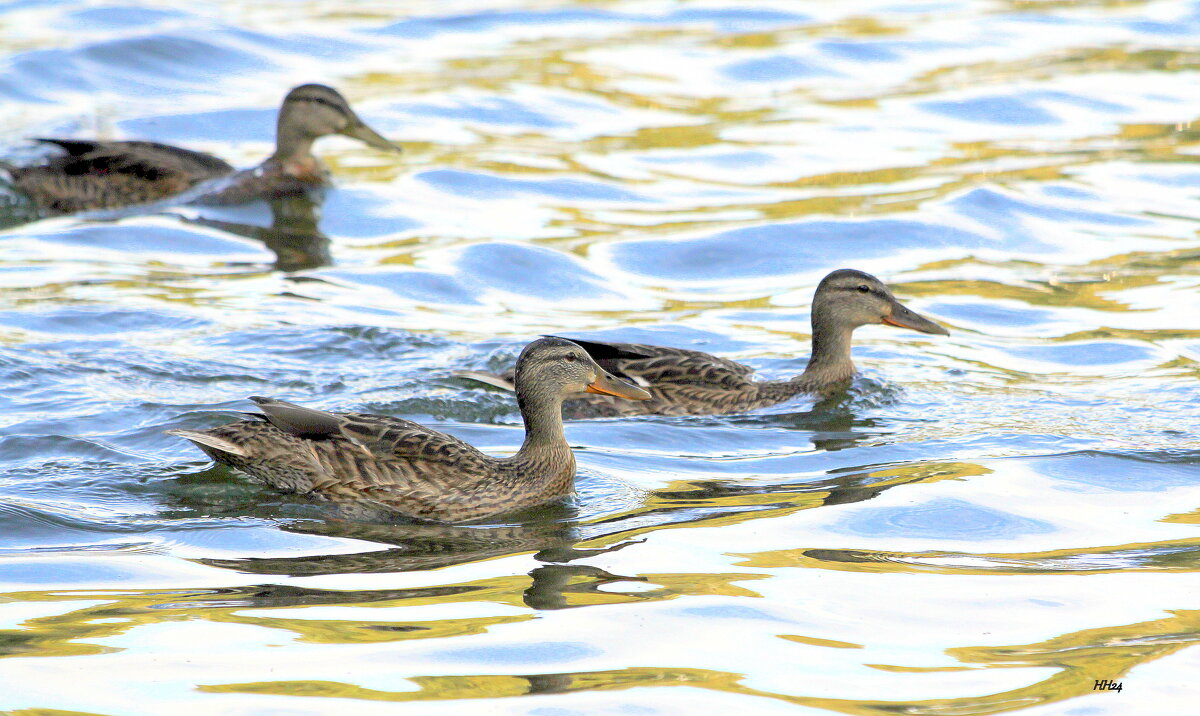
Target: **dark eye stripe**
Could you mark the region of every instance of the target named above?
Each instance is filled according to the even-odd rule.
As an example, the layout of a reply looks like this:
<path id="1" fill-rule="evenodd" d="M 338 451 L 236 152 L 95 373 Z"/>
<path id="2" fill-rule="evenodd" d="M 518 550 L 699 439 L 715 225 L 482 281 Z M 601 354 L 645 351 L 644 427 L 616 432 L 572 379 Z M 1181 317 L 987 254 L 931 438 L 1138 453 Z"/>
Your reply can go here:
<path id="1" fill-rule="evenodd" d="M 341 105 L 322 97 L 308 95 L 310 96 L 299 96 L 291 98 L 294 101 L 312 102 L 325 105 L 345 115 L 345 110 Z"/>

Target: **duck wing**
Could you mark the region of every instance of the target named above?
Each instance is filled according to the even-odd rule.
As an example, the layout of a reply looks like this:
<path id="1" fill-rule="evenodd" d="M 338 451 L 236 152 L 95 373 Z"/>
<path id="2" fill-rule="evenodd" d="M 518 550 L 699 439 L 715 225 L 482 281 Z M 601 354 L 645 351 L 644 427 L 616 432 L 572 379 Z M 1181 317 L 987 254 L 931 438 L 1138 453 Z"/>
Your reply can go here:
<path id="1" fill-rule="evenodd" d="M 262 409 L 265 419 L 277 428 L 295 437 L 319 441 L 342 438 L 357 446 L 371 459 L 387 463 L 402 462 L 452 466 L 465 473 L 488 471 L 490 458 L 462 440 L 411 421 L 393 417 L 359 413 L 333 413 L 306 407 L 284 401 L 256 396 L 250 399 Z"/>
<path id="2" fill-rule="evenodd" d="M 513 486 L 499 484 L 498 462 L 456 438 L 403 419 L 356 413 L 332 413 L 268 398 L 252 398 L 263 411 L 250 419 L 202 431 L 172 430 L 167 432 L 190 440 L 216 461 L 232 466 L 275 489 L 368 508 L 379 507 L 423 519 L 458 521 L 484 516 L 505 507 L 502 500 Z"/>
<path id="3" fill-rule="evenodd" d="M 229 164 L 210 155 L 154 142 L 69 140 L 43 138 L 38 141 L 59 146 L 67 152 L 41 165 L 8 169 L 14 188 L 30 197 L 35 204 L 53 212 L 63 213 L 114 208 L 156 201 L 184 192 L 200 182 L 223 176 L 234 170 Z"/>
<path id="4" fill-rule="evenodd" d="M 749 366 L 699 351 L 644 344 L 594 341 L 566 338 L 584 348 L 601 367 L 642 387 L 671 384 L 703 385 L 736 389 L 747 385 L 754 370 Z"/>
<path id="5" fill-rule="evenodd" d="M 312 492 L 333 500 L 371 503 L 418 518 L 457 521 L 482 516 L 498 508 L 480 497 L 497 476 L 496 460 L 454 437 L 404 419 L 359 413 L 331 413 L 273 399 L 253 397 L 269 424 L 299 444 L 298 449 L 313 459 L 304 470 L 312 478 L 304 492 Z M 249 473 L 264 476 L 269 484 L 280 485 L 276 468 L 250 466 Z"/>
<path id="6" fill-rule="evenodd" d="M 193 183 L 223 176 L 235 170 L 226 162 L 212 155 L 156 142 L 136 141 L 69 140 L 53 138 L 37 138 L 38 142 L 55 145 L 65 150 L 66 155 L 51 161 L 49 165 L 72 175 L 99 173 L 113 173 L 130 174 L 153 180 L 177 173 L 188 178 Z"/>
<path id="7" fill-rule="evenodd" d="M 666 415 L 705 415 L 742 411 L 775 401 L 763 402 L 760 398 L 760 383 L 753 381 L 753 367 L 698 351 L 644 344 L 584 340 L 565 338 L 583 347 L 602 368 L 647 390 L 653 396 L 647 401 L 629 401 L 605 395 L 581 394 L 564 402 L 564 418 L 579 419 L 653 414 Z M 514 371 L 511 369 L 501 374 L 473 371 L 454 371 L 455 376 L 491 385 L 509 391 L 514 391 Z"/>

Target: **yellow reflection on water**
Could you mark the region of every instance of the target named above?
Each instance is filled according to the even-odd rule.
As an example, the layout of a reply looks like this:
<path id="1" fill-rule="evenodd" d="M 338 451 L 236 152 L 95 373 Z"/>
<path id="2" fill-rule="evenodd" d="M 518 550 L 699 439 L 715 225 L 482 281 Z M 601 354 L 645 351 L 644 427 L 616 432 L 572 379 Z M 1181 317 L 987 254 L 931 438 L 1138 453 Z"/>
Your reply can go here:
<path id="1" fill-rule="evenodd" d="M 653 255 L 633 274 L 610 261 L 605 251 L 628 240 L 702 237 L 765 223 L 890 219 L 955 223 L 995 241 L 970 250 L 951 245 L 913 254 L 885 245 L 872 267 L 904 297 L 960 308 L 951 338 L 892 358 L 894 346 L 925 337 L 861 335 L 875 350 L 861 365 L 887 377 L 888 395 L 855 396 L 847 412 L 878 415 L 882 428 L 829 419 L 818 428 L 762 416 L 720 424 L 773 438 L 804 433 L 797 475 L 771 473 L 773 453 L 744 456 L 764 469 L 722 474 L 698 448 L 675 442 L 670 466 L 644 479 L 642 504 L 576 524 L 586 540 L 562 530 L 403 530 L 335 525 L 309 530 L 329 539 L 374 541 L 388 548 L 355 554 L 224 550 L 221 558 L 178 557 L 182 563 L 264 582 L 234 588 L 13 592 L 3 600 L 63 607 L 0 632 L 0 656 L 11 660 L 56 658 L 101 670 L 120 653 L 156 658 L 155 645 L 103 643 L 166 624 L 234 625 L 325 654 L 346 654 L 351 646 L 471 643 L 500 633 L 531 641 L 536 626 L 567 615 L 597 644 L 624 623 L 656 623 L 660 606 L 741 600 L 820 615 L 824 591 L 845 596 L 845 612 L 880 631 L 926 616 L 920 603 L 883 616 L 856 609 L 861 589 L 913 579 L 933 593 L 975 575 L 992 584 L 1071 580 L 1088 600 L 1092 574 L 1187 578 L 1200 570 L 1200 539 L 1109 533 L 1103 508 L 1088 509 L 1088 542 L 1027 551 L 805 548 L 808 510 L 853 507 L 891 491 L 920 500 L 925 489 L 993 480 L 970 440 L 985 435 L 1121 441 L 1122 450 L 1176 450 L 1196 442 L 1186 414 L 1163 403 L 1191 401 L 1199 368 L 1193 296 L 1199 264 L 1194 188 L 1141 183 L 1141 172 L 1194 170 L 1200 130 L 1181 90 L 1150 111 L 1137 106 L 1166 81 L 1189 87 L 1200 65 L 1190 37 L 1137 35 L 1135 42 L 1005 25 L 1016 43 L 937 51 L 987 35 L 1010 15 L 1126 20 L 1156 3 L 1119 0 L 1011 1 L 907 12 L 819 3 L 798 10 L 815 16 L 775 29 L 622 21 L 597 29 L 563 23 L 448 34 L 427 58 L 420 38 L 373 36 L 366 57 L 341 59 L 329 70 L 354 103 L 398 122 L 388 134 L 406 149 L 399 158 L 344 143 L 320 152 L 345 190 L 331 253 L 292 272 L 253 254 L 189 254 L 173 242 L 120 252 L 85 234 L 74 243 L 55 243 L 72 231 L 111 226 L 127 235 L 187 225 L 178 215 L 64 220 L 3 233 L 0 296 L 6 314 L 33 314 L 76 305 L 164 307 L 206 319 L 192 334 L 112 338 L 148 350 L 213 353 L 203 338 L 249 326 L 366 325 L 457 342 L 518 341 L 541 332 L 654 325 L 714 331 L 741 343 L 746 356 L 803 357 L 810 336 L 796 327 L 825 262 L 861 260 L 831 242 L 812 241 L 812 268 L 773 281 L 745 275 L 713 286 L 656 276 Z M 789 667 L 769 657 L 725 670 L 672 666 L 690 657 L 686 638 L 676 653 L 566 673 L 413 674 L 411 690 L 388 690 L 280 671 L 278 680 L 254 681 L 238 672 L 189 672 L 199 692 L 409 702 L 684 687 L 854 714 L 985 714 L 1088 696 L 1096 679 L 1114 679 L 1196 643 L 1197 611 L 1179 611 L 1161 619 L 1072 631 L 1039 641 L 999 633 L 984 647 L 973 637 L 911 638 L 912 661 L 871 657 L 875 676 L 1007 671 L 1022 685 L 1003 690 L 932 683 L 927 692 L 954 698 L 877 701 L 752 687 Z M 561 253 L 639 297 L 629 304 L 568 306 L 464 288 L 480 305 L 430 304 L 395 293 L 359 291 L 345 273 L 435 270 L 470 287 L 453 256 L 499 237 Z M 383 25 L 410 15 L 456 13 L 444 3 L 321 2 L 221 5 L 260 32 Z M 930 114 L 920 106 L 983 94 L 1010 99 L 1044 91 L 1130 103 L 1132 115 L 1085 108 L 1056 122 L 1023 126 Z M 649 197 L 651 201 L 589 201 L 530 191 L 495 201 L 427 186 L 423 173 L 440 168 L 522 182 L 585 181 Z M 993 237 L 1004 212 L 963 217 L 953 204 L 978 189 L 1037 206 L 1050 186 L 1093 194 L 1079 202 L 1114 225 L 1035 218 Z M 742 59 L 815 58 L 823 42 L 907 42 L 894 59 L 868 63 L 819 57 L 839 74 L 742 82 L 721 73 Z M 118 374 L 102 397 L 36 396 L 31 412 L 137 398 L 128 416 L 170 401 L 170 377 L 103 368 L 97 375 Z M 743 630 L 783 648 L 865 659 L 871 639 L 763 620 Z M 84 129 L 96 120 L 138 118 L 138 107 L 75 107 L 75 95 L 61 106 L 7 121 L 14 139 L 42 126 Z M 1146 352 L 1117 364 L 1031 364 L 1019 351 L 1115 340 Z M 33 34 L 0 11 L 0 46 L 7 54 L 76 46 L 70 24 L 48 23 Z M 223 108 L 265 107 L 288 81 L 312 70 L 312 56 L 289 68 L 283 51 L 259 49 L 279 62 L 248 96 L 218 97 Z M 409 111 L 414 106 L 484 106 L 503 98 L 548 118 L 547 126 Z M 334 379 L 290 375 L 272 384 L 354 403 L 365 394 Z M 1200 524 L 1192 502 L 1174 502 L 1150 516 L 1146 529 Z M 44 342 L 35 320 L 0 325 L 0 346 Z M 261 141 L 247 148 L 230 139 L 196 144 L 229 158 L 261 158 Z M 230 391 L 203 400 L 233 400 L 264 379 L 248 360 Z M 403 228 L 363 229 L 354 220 L 365 211 L 412 218 Z M 312 588 L 305 579 L 376 579 L 367 590 Z M 149 482 L 162 477 L 154 457 L 113 480 Z M 1041 253 L 1013 247 L 1021 236 L 1053 242 L 1061 232 L 1076 239 Z M 186 90 L 167 112 L 202 112 L 211 98 Z M 1048 495 L 1071 520 L 1090 497 Z M 354 607 L 347 618 L 307 618 L 309 607 Z M 707 163 L 722 154 L 754 154 L 761 165 Z M 575 5 L 637 14 L 643 8 L 606 0 Z M 409 607 L 441 607 L 448 618 L 407 617 Z M 434 586 L 385 588 L 400 572 Z M 714 533 L 755 538 L 734 552 Z M 862 458 L 829 456 L 859 445 L 873 449 Z M 977 308 L 1013 309 L 989 324 Z M 716 623 L 691 615 L 686 625 L 700 632 Z M 506 3 L 534 11 L 567 4 Z M 1177 6 L 1165 4 L 1145 15 L 1169 17 Z M 1091 79 L 1099 85 L 1084 92 L 1066 83 Z M 139 434 L 130 444 L 168 449 Z M 929 667 L 929 652 L 956 661 Z M 592 111 L 617 118 L 588 126 Z M 1129 609 L 1158 608 L 1144 597 Z M 26 708 L 14 714 L 66 714 Z M 85 343 L 70 332 L 55 341 Z"/>
<path id="2" fill-rule="evenodd" d="M 1047 704 L 1094 693 L 1097 680 L 1120 681 L 1132 668 L 1166 656 L 1200 642 L 1200 611 L 1178 611 L 1171 617 L 1155 621 L 1072 632 L 1039 643 L 998 647 L 956 647 L 945 650 L 964 666 L 920 668 L 870 663 L 871 668 L 900 673 L 958 672 L 973 668 L 1026 668 L 1055 671 L 1053 675 L 1020 688 L 997 693 L 955 698 L 906 701 L 860 701 L 776 693 L 744 686 L 742 674 L 701 669 L 657 667 L 636 667 L 607 671 L 522 675 L 416 676 L 409 678 L 419 689 L 400 692 L 376 690 L 342 682 L 322 681 L 282 681 L 200 685 L 199 690 L 210 693 L 242 693 L 402 702 L 500 698 L 540 694 L 619 690 L 646 687 L 692 687 L 777 700 L 849 714 L 907 713 L 912 714 L 992 714 L 1040 704 Z M 851 644 L 784 636 L 799 643 L 836 648 L 858 648 Z"/>
<path id="3" fill-rule="evenodd" d="M 1134 570 L 1148 572 L 1200 572 L 1200 539 L 1196 539 L 1015 553 L 973 553 L 942 551 L 927 551 L 911 553 L 855 549 L 802 548 L 736 555 L 747 558 L 737 566 L 765 568 L 803 567 L 867 573 L 927 573 L 948 575 L 1083 574 L 1119 573 Z"/>
<path id="4" fill-rule="evenodd" d="M 418 621 L 289 618 L 286 611 L 311 606 L 351 606 L 387 610 L 399 608 L 474 603 L 490 603 L 518 608 L 539 610 L 663 601 L 689 596 L 758 597 L 754 591 L 737 586 L 734 582 L 766 578 L 761 574 L 648 573 L 631 577 L 610 574 L 593 566 L 552 564 L 539 567 L 528 575 L 494 578 L 481 581 L 410 589 L 343 591 L 299 589 L 279 585 L 196 591 L 151 590 L 134 592 L 90 591 L 76 594 L 68 591 L 10 593 L 4 596 L 11 601 L 70 605 L 74 600 L 104 601 L 60 614 L 29 619 L 18 629 L 0 630 L 0 658 L 90 656 L 116 652 L 121 649 L 87 643 L 124 634 L 141 627 L 164 622 L 194 620 L 250 625 L 293 632 L 299 641 L 323 644 L 358 644 L 456 637 L 485 633 L 494 626 L 524 622 L 537 618 L 534 612 L 505 616 Z M 619 585 L 623 582 L 643 583 L 649 587 L 623 593 Z M 240 614 L 244 609 L 275 610 L 270 616 Z"/>

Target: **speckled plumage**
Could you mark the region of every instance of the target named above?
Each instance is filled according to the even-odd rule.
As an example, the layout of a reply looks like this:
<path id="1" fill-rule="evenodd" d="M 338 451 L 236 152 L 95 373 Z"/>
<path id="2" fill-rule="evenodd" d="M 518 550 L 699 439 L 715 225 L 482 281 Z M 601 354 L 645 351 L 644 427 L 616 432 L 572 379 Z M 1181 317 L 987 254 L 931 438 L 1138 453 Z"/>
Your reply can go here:
<path id="1" fill-rule="evenodd" d="M 850 339 L 854 328 L 871 323 L 887 323 L 924 332 L 946 334 L 946 330 L 900 304 L 877 278 L 860 271 L 842 268 L 827 275 L 818 286 L 814 296 L 812 317 L 813 345 L 810 361 L 803 373 L 788 380 L 754 381 L 752 367 L 698 351 L 651 345 L 569 339 L 584 347 L 600 367 L 645 389 L 651 396 L 650 400 L 624 404 L 602 395 L 573 395 L 564 404 L 564 414 L 568 419 L 641 415 L 707 415 L 740 413 L 774 405 L 802 394 L 827 394 L 846 386 L 856 371 L 850 356 Z M 498 375 L 466 371 L 457 375 L 511 390 L 512 372 Z"/>
<path id="2" fill-rule="evenodd" d="M 575 458 L 563 435 L 561 409 L 563 396 L 599 386 L 641 400 L 646 393 L 605 374 L 580 347 L 566 340 L 546 338 L 529 344 L 518 361 L 517 389 L 527 437 L 517 454 L 504 458 L 490 457 L 457 438 L 400 418 L 356 413 L 329 413 L 267 398 L 252 398 L 263 410 L 262 419 L 241 421 L 205 431 L 176 430 L 170 433 L 189 439 L 215 460 L 239 469 L 275 489 L 346 503 L 360 502 L 419 518 L 451 522 L 466 521 L 527 508 L 566 496 L 573 489 Z"/>
<path id="3" fill-rule="evenodd" d="M 602 368 L 645 389 L 652 396 L 649 400 L 625 404 L 608 396 L 589 394 L 574 395 L 564 402 L 563 413 L 569 419 L 647 415 L 706 415 L 741 413 L 776 404 L 799 394 L 820 392 L 833 389 L 853 376 L 853 365 L 835 375 L 827 373 L 820 378 L 811 375 L 783 381 L 756 381 L 753 376 L 754 369 L 749 366 L 698 351 L 642 344 L 589 341 L 571 338 L 586 349 Z M 503 388 L 512 384 L 513 370 L 499 376 Z M 479 374 L 463 372 L 462 377 L 474 377 Z"/>
<path id="4" fill-rule="evenodd" d="M 54 157 L 45 164 L 27 167 L 6 167 L 14 188 L 29 197 L 36 205 L 49 212 L 63 213 L 112 208 L 156 201 L 184 192 L 199 183 L 228 175 L 235 170 L 231 165 L 213 156 L 156 142 L 68 140 L 43 138 L 36 141 L 60 146 L 67 153 Z"/>
<path id="5" fill-rule="evenodd" d="M 0 167 L 9 175 L 12 186 L 45 212 L 59 214 L 115 208 L 163 200 L 181 194 L 209 181 L 228 178 L 196 200 L 212 204 L 232 204 L 304 193 L 327 184 L 328 173 L 311 153 L 312 143 L 319 137 L 338 132 L 383 149 L 399 150 L 361 121 L 338 92 L 323 85 L 310 84 L 297 87 L 289 92 L 280 109 L 275 153 L 258 167 L 238 172 L 222 159 L 206 154 L 155 142 L 42 139 L 38 141 L 59 146 L 67 152 L 42 164 L 23 168 L 0 162 Z"/>
<path id="6" fill-rule="evenodd" d="M 291 170 L 284 164 L 274 159 L 268 159 L 256 168 L 236 171 L 225 180 L 216 183 L 192 202 L 207 205 L 234 205 L 259 200 L 276 200 L 310 194 L 319 200 L 320 195 L 310 193 L 320 191 L 329 184 L 331 175 L 326 167 L 314 159 L 309 171 L 299 172 Z"/>
<path id="7" fill-rule="evenodd" d="M 462 521 L 532 506 L 569 494 L 573 482 L 576 460 L 568 447 L 540 452 L 525 459 L 491 458 L 460 440 L 406 420 L 362 413 L 329 414 L 340 421 L 342 434 L 315 440 L 285 431 L 265 421 L 244 421 L 215 428 L 206 433 L 239 447 L 241 455 L 198 442 L 198 446 L 217 461 L 239 469 L 277 490 L 341 502 L 362 501 L 381 505 L 409 516 L 444 521 Z M 530 477 L 536 475 L 536 484 L 530 484 Z"/>
<path id="8" fill-rule="evenodd" d="M 624 406 L 603 396 L 580 396 L 564 403 L 564 414 L 568 417 L 608 417 L 650 414 L 669 415 L 703 415 L 741 413 L 776 404 L 799 394 L 830 390 L 851 379 L 854 371 L 852 364 L 834 374 L 800 376 L 793 380 L 773 381 L 755 381 L 751 366 L 697 351 L 641 344 L 577 341 L 596 357 L 601 367 L 646 389 L 652 396 L 650 400 Z"/>

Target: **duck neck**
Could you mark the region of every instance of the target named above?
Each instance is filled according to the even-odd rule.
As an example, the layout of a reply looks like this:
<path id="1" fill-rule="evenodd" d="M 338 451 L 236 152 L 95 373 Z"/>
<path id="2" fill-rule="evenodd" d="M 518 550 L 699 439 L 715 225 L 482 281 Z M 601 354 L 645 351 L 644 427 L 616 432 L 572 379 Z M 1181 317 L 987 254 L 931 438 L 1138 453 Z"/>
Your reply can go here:
<path id="1" fill-rule="evenodd" d="M 812 323 L 812 347 L 811 356 L 803 373 L 794 380 L 803 383 L 811 389 L 817 389 L 848 380 L 853 376 L 855 369 L 851 358 L 852 326 L 834 325 L 820 319 L 819 314 L 814 311 Z"/>
<path id="2" fill-rule="evenodd" d="M 562 416 L 562 396 L 535 390 L 527 393 L 520 390 L 518 385 L 517 397 L 526 432 L 524 442 L 513 459 L 527 460 L 539 456 L 566 450 L 569 454 L 570 450 L 565 438 Z"/>
<path id="3" fill-rule="evenodd" d="M 271 159 L 286 167 L 292 165 L 306 165 L 315 163 L 315 159 L 312 153 L 312 147 L 316 138 L 290 120 L 289 112 L 281 111 L 277 124 L 276 141 L 276 149 Z"/>

